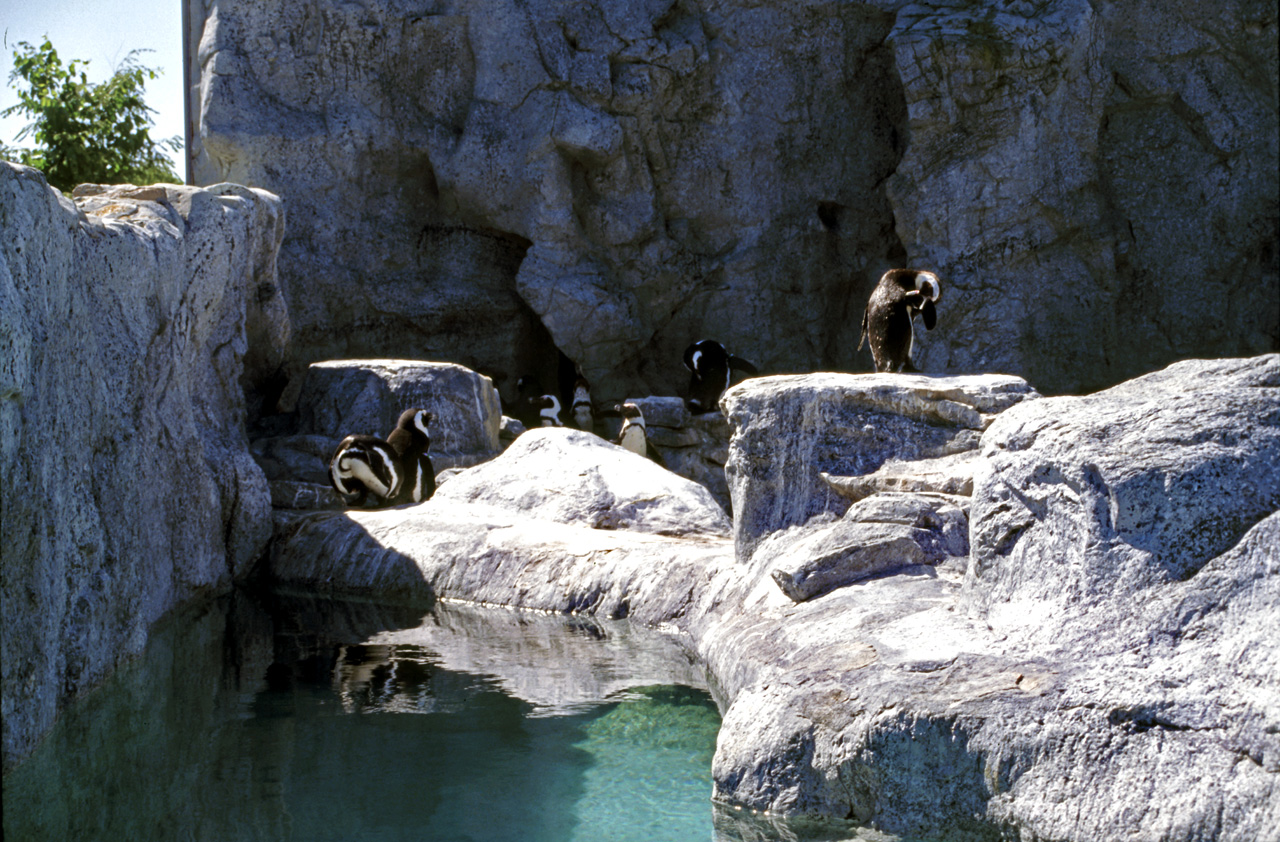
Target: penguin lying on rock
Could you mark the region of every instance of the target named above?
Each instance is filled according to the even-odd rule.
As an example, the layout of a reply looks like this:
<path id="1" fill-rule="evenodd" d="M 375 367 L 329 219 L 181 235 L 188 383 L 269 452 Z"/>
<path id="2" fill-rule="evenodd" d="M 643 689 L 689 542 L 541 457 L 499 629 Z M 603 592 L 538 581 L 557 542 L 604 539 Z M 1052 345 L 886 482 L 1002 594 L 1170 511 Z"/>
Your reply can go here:
<path id="1" fill-rule="evenodd" d="M 430 445 L 429 425 L 433 417 L 431 413 L 415 408 L 404 411 L 391 435 L 385 440 L 370 435 L 354 434 L 343 438 L 330 461 L 329 474 L 331 483 L 349 506 L 377 506 L 419 502 L 429 499 L 435 488 L 435 476 L 427 451 Z"/>
<path id="2" fill-rule="evenodd" d="M 751 362 L 731 354 L 718 341 L 703 339 L 687 347 L 683 356 L 684 363 L 691 373 L 687 405 L 691 412 L 697 414 L 716 411 L 720 397 L 730 384 L 733 370 L 741 371 L 749 375 L 759 374 L 757 369 Z"/>
<path id="3" fill-rule="evenodd" d="M 932 330 L 936 324 L 936 304 L 940 297 L 940 281 L 937 275 L 928 271 L 909 269 L 891 269 L 882 276 L 870 297 L 862 319 L 862 336 L 858 348 L 868 339 L 876 372 L 917 371 L 911 361 L 913 341 L 913 319 L 916 313 L 920 313 L 927 330 Z"/>

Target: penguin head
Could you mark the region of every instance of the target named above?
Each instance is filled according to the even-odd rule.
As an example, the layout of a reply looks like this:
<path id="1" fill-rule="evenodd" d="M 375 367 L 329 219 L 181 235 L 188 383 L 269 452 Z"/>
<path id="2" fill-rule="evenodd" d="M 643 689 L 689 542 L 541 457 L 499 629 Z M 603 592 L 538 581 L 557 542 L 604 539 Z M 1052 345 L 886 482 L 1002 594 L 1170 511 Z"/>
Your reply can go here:
<path id="1" fill-rule="evenodd" d="M 687 347 L 683 356 L 685 366 L 696 375 L 700 376 L 713 364 L 727 365 L 729 357 L 727 350 L 718 342 L 714 340 L 702 339 Z"/>
<path id="2" fill-rule="evenodd" d="M 615 407 L 624 421 L 624 426 L 629 425 L 636 425 L 642 427 L 646 426 L 642 411 L 636 403 L 626 402 Z"/>
<path id="3" fill-rule="evenodd" d="M 915 289 L 923 295 L 923 297 L 936 304 L 940 297 L 940 280 L 936 274 L 926 271 L 918 271 L 915 277 Z"/>
<path id="4" fill-rule="evenodd" d="M 419 432 L 430 442 L 430 433 L 429 426 L 435 419 L 434 414 L 422 409 L 415 409 L 413 417 L 413 426 Z"/>

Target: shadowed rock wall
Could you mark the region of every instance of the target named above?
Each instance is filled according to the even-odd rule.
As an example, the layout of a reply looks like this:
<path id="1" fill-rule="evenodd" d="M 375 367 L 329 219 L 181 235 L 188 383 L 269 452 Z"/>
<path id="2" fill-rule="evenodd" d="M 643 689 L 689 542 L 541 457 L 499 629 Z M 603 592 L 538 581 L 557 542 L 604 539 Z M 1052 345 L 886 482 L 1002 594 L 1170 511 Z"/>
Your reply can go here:
<path id="1" fill-rule="evenodd" d="M 224 589 L 259 556 L 270 534 L 270 505 L 265 478 L 248 453 L 244 381 L 278 361 L 287 327 L 278 310 L 273 262 L 285 221 L 277 197 L 228 184 L 202 189 L 170 186 L 77 187 L 75 203 L 50 188 L 37 170 L 0 162 L 0 575 L 3 602 L 3 768 L 27 755 L 67 701 L 98 683 L 123 659 L 141 651 L 153 622 L 186 599 Z"/>
<path id="2" fill-rule="evenodd" d="M 293 0 L 214 3 L 190 0 L 196 181 L 236 180 L 278 191 L 292 209 L 281 265 L 294 324 L 293 372 L 318 359 L 384 356 L 455 361 L 490 375 L 508 400 L 522 373 L 555 383 L 559 351 L 581 366 L 599 398 L 679 393 L 686 382 L 679 355 L 689 341 L 713 335 L 769 372 L 869 369 L 869 356 L 855 354 L 861 312 L 875 278 L 890 265 L 927 265 L 945 279 L 938 329 L 918 338 L 917 361 L 929 373 L 1007 372 L 1050 392 L 1096 389 L 1189 355 L 1242 355 L 1280 348 L 1280 293 L 1277 278 L 1277 30 L 1274 3 L 1235 0 L 1206 13 L 1197 4 L 1023 3 L 791 2 L 420 0 L 360 4 Z"/>

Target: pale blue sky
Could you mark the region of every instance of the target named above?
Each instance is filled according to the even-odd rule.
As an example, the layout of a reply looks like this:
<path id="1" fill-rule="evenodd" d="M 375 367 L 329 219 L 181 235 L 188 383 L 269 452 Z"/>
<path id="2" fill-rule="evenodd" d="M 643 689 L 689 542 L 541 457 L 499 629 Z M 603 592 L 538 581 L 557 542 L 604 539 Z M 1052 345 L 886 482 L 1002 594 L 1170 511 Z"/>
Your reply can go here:
<path id="1" fill-rule="evenodd" d="M 87 74 L 91 81 L 100 82 L 109 77 L 122 59 L 133 49 L 154 50 L 139 56 L 143 65 L 164 70 L 162 76 L 146 84 L 146 103 L 155 110 L 152 138 L 165 138 L 183 134 L 181 1 L 175 0 L 0 0 L 0 76 L 5 81 L 0 97 L 0 111 L 18 102 L 9 82 L 16 45 L 24 40 L 38 46 L 47 34 L 65 65 L 72 59 L 88 59 Z M 30 119 L 19 115 L 0 119 L 0 139 L 10 145 L 31 146 L 30 138 L 18 144 L 16 135 Z M 186 173 L 180 154 L 174 169 L 181 176 Z"/>

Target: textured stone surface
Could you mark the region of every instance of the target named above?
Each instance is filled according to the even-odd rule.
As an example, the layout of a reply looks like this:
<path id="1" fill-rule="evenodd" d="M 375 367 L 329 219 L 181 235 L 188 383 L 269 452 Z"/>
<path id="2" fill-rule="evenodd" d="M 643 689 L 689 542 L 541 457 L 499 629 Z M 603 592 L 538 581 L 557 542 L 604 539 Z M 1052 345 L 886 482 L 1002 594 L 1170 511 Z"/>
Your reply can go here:
<path id="1" fill-rule="evenodd" d="M 752 378 L 730 389 L 720 401 L 735 435 L 725 470 L 733 502 L 735 538 L 739 558 L 746 559 L 764 536 L 827 512 L 842 514 L 851 502 L 822 479 L 822 474 L 849 475 L 870 474 L 890 460 L 906 461 L 940 457 L 976 449 L 983 428 L 994 413 L 1037 393 L 1018 377 L 991 375 L 947 378 L 888 374 L 852 375 L 822 373 L 810 375 Z"/>
<path id="2" fill-rule="evenodd" d="M 498 454 L 501 408 L 491 380 L 459 365 L 411 360 L 333 360 L 310 365 L 297 404 L 300 434 L 328 436 L 335 445 L 348 434 L 357 433 L 385 437 L 393 430 L 402 411 L 419 406 L 433 413 L 430 455 L 437 469 L 478 463 Z"/>
<path id="3" fill-rule="evenodd" d="M 195 178 L 261 185 L 291 199 L 291 224 L 280 262 L 295 328 L 290 356 L 295 372 L 315 360 L 361 355 L 453 360 L 490 375 L 509 400 L 522 373 L 556 383 L 560 351 L 583 369 L 597 398 L 613 402 L 627 394 L 679 394 L 687 379 L 679 355 L 691 340 L 716 337 L 769 372 L 870 369 L 869 355 L 855 353 L 861 310 L 880 272 L 894 264 L 937 270 L 944 283 L 937 330 L 917 336 L 917 363 L 931 374 L 1009 371 L 1052 393 L 1096 389 L 1190 355 L 1257 354 L 1279 348 L 1277 22 L 1270 2 L 1233 0 L 1206 12 L 1198 3 L 1065 0 L 989 5 L 953 2 L 808 3 L 455 0 L 362 4 L 293 0 L 248 4 L 190 0 Z"/>
<path id="4" fill-rule="evenodd" d="M 440 501 L 467 502 L 498 506 L 519 513 L 556 522 L 581 524 L 597 529 L 620 529 L 685 537 L 698 536 L 728 537 L 731 523 L 706 489 L 591 433 L 565 428 L 540 428 L 524 433 L 497 459 L 459 474 L 436 492 Z"/>
<path id="5" fill-rule="evenodd" d="M 284 221 L 280 200 L 268 193 L 225 184 L 203 189 L 170 186 L 81 187 L 74 203 L 49 187 L 36 171 L 0 162 L 0 492 L 4 496 L 0 564 L 3 575 L 3 757 L 5 769 L 27 754 L 69 700 L 98 683 L 120 660 L 140 652 L 152 623 L 185 599 L 225 588 L 261 554 L 270 531 L 270 504 L 265 477 L 249 455 L 243 377 L 250 359 L 262 373 L 280 356 L 287 323 L 272 302 L 274 253 Z"/>
<path id="6" fill-rule="evenodd" d="M 1206 542 L 1180 541 L 1185 578 L 1170 577 L 1153 555 L 1121 555 L 1151 567 L 1118 576 L 1064 608 L 1050 600 L 1021 619 L 967 609 L 1001 605 L 1000 593 L 1045 594 L 1064 587 L 1063 569 L 1025 551 L 966 577 L 958 526 L 965 498 L 915 493 L 877 493 L 851 506 L 842 518 L 831 512 L 766 537 L 753 554 L 735 556 L 727 540 L 678 538 L 552 522 L 504 507 L 439 499 L 398 510 L 301 515 L 282 520 L 271 569 L 283 581 L 320 590 L 425 599 L 432 595 L 490 604 L 620 617 L 674 631 L 706 668 L 724 719 L 712 770 L 717 799 L 775 813 L 845 816 L 895 834 L 1048 840 L 1246 840 L 1269 838 L 1280 802 L 1280 636 L 1280 512 L 1255 517 L 1246 506 L 1231 536 L 1211 528 Z M 1090 454 L 1104 418 L 1122 435 L 1154 443 L 1127 458 L 1132 477 L 1168 470 L 1175 454 L 1194 470 L 1203 447 L 1228 448 L 1241 465 L 1218 475 L 1219 497 L 1273 499 L 1259 476 L 1278 476 L 1266 460 L 1275 419 L 1275 357 L 1184 364 L 1089 398 L 1027 401 L 991 423 L 972 502 L 974 563 L 991 550 L 976 519 L 997 510 L 990 495 L 1009 485 L 989 478 L 1034 444 L 1016 436 L 1046 409 L 1056 422 L 1038 431 L 1066 460 L 1036 473 L 1042 483 L 1071 472 L 1072 453 Z M 798 603 L 784 595 L 772 575 L 779 568 L 797 569 L 815 556 L 808 545 L 854 519 L 933 535 L 936 563 L 886 566 L 871 578 L 854 577 Z M 778 419 L 774 435 L 797 463 L 813 457 L 809 428 L 781 425 L 789 408 L 814 395 L 810 378 L 766 384 L 747 420 Z M 1235 418 L 1234 431 L 1178 421 L 1196 415 L 1201 393 Z M 1065 496 L 1044 505 L 1073 515 L 1076 530 L 1112 516 L 1104 505 L 1081 510 Z M 1189 524 L 1214 522 L 1218 497 L 1179 511 Z M 1052 546 L 1058 537 L 1049 529 L 1028 529 L 1017 541 Z M 899 397 L 881 405 L 919 416 L 929 403 Z M 1163 506 L 1183 500 L 1177 481 L 1169 482 Z M 755 444 L 738 428 L 730 453 Z M 1153 520 L 1144 527 L 1157 536 L 1172 525 Z M 985 398 L 969 408 L 990 416 Z M 772 485 L 747 486 L 773 496 Z"/>
<path id="7" fill-rule="evenodd" d="M 968 496 L 972 494 L 974 473 L 981 455 L 975 450 L 937 458 L 901 462 L 891 460 L 870 474 L 855 476 L 837 476 L 825 473 L 820 474 L 821 478 L 837 493 L 855 502 L 880 491 L 901 491 L 930 492 Z"/>

